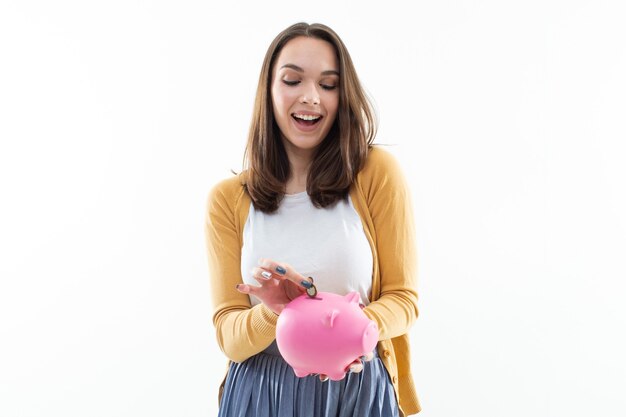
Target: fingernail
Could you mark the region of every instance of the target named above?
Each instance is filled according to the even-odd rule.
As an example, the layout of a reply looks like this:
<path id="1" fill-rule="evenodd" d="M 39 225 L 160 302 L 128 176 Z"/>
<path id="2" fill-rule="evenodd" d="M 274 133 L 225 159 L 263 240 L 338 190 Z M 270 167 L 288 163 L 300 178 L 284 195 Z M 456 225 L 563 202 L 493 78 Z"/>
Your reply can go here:
<path id="1" fill-rule="evenodd" d="M 363 365 L 361 364 L 356 364 L 351 366 L 350 367 L 350 371 L 354 373 L 357 373 L 362 371 L 363 369 Z"/>
<path id="2" fill-rule="evenodd" d="M 272 275 L 270 272 L 266 271 L 262 271 L 261 274 L 265 279 L 270 279 Z"/>
<path id="3" fill-rule="evenodd" d="M 281 266 L 277 266 L 276 269 L 277 272 L 282 275 L 286 274 L 287 271 L 282 267 Z"/>
<path id="4" fill-rule="evenodd" d="M 312 287 L 313 285 L 312 283 L 306 280 L 302 280 L 304 281 L 301 281 L 301 285 L 306 288 L 308 289 Z"/>

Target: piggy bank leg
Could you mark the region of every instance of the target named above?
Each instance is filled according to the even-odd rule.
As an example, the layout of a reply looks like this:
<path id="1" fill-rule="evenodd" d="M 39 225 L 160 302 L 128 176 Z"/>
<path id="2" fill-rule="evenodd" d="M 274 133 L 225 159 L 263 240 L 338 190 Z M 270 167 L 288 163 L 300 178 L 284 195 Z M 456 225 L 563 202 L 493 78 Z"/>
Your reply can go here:
<path id="1" fill-rule="evenodd" d="M 334 381 L 339 381 L 343 379 L 345 377 L 346 373 L 345 372 L 342 372 L 338 373 L 332 373 L 328 375 L 331 380 Z"/>
<path id="2" fill-rule="evenodd" d="M 294 372 L 297 377 L 305 377 L 309 375 L 311 373 L 303 371 L 298 369 L 294 369 Z"/>

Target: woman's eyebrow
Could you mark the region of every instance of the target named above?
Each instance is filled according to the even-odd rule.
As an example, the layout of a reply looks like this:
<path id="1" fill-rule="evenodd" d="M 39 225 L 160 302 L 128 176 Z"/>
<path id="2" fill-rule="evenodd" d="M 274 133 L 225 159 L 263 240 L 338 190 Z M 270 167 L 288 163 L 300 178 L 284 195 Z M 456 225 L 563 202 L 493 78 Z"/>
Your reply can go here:
<path id="1" fill-rule="evenodd" d="M 289 63 L 284 65 L 279 69 L 285 68 L 289 68 L 301 73 L 304 73 L 304 70 L 300 67 L 294 64 Z M 321 72 L 321 75 L 335 75 L 339 76 L 340 75 L 338 71 L 334 70 L 327 70 Z"/>

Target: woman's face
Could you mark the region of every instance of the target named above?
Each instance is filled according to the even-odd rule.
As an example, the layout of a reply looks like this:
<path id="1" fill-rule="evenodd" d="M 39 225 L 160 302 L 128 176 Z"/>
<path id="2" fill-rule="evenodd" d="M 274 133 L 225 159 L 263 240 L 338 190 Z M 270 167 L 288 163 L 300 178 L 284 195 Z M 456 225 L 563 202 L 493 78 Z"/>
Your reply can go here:
<path id="1" fill-rule="evenodd" d="M 285 148 L 290 156 L 297 155 L 310 156 L 312 152 L 325 138 L 332 126 L 336 117 L 339 101 L 339 69 L 334 47 L 328 42 L 319 39 L 300 36 L 290 40 L 284 46 L 275 62 L 272 70 L 271 93 L 275 120 L 280 129 Z"/>

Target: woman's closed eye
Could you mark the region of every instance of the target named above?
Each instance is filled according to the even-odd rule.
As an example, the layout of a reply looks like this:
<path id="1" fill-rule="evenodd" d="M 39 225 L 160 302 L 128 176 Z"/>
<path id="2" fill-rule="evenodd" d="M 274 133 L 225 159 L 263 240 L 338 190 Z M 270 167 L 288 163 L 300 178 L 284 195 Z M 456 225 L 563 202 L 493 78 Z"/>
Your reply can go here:
<path id="1" fill-rule="evenodd" d="M 299 81 L 294 81 L 282 80 L 283 82 L 284 83 L 289 86 L 294 86 L 301 82 Z M 320 84 L 321 87 L 326 90 L 332 90 L 336 88 L 336 85 L 330 85 Z"/>

